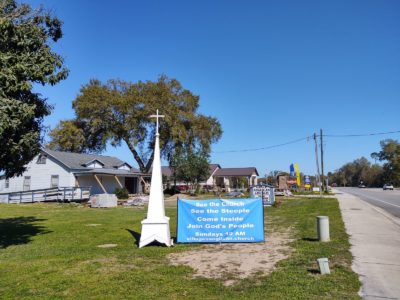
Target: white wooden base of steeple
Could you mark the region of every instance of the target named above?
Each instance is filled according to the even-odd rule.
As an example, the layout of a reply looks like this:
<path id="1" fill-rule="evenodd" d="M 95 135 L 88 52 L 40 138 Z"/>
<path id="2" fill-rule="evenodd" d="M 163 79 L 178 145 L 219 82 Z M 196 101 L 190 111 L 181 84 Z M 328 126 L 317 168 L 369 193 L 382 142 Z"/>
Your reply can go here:
<path id="1" fill-rule="evenodd" d="M 169 247 L 173 245 L 173 239 L 170 238 L 169 217 L 164 217 L 163 219 L 157 220 L 152 220 L 146 219 L 142 221 L 142 227 L 141 236 L 139 244 L 139 249 L 155 241 L 164 244 Z"/>

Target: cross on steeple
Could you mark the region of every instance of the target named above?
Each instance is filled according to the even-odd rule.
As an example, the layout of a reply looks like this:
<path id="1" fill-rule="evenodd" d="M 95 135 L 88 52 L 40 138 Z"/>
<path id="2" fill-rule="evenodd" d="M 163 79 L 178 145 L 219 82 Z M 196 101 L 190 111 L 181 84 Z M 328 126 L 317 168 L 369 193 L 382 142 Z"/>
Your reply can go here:
<path id="1" fill-rule="evenodd" d="M 152 115 L 148 116 L 151 118 L 156 118 L 156 135 L 159 135 L 159 118 L 163 118 L 166 116 L 162 115 L 159 115 L 159 112 L 157 108 L 156 113 L 156 115 Z"/>

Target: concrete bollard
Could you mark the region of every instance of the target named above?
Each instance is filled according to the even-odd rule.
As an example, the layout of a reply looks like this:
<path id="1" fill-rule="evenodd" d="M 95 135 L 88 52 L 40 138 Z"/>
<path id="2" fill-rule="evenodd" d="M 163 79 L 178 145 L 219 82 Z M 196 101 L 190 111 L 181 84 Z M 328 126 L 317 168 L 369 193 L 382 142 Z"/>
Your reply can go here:
<path id="1" fill-rule="evenodd" d="M 326 242 L 330 240 L 329 225 L 329 218 L 326 216 L 317 216 L 317 222 L 318 240 L 321 242 Z"/>
<path id="2" fill-rule="evenodd" d="M 328 258 L 318 258 L 317 261 L 319 268 L 321 274 L 330 274 L 330 270 L 329 265 Z"/>

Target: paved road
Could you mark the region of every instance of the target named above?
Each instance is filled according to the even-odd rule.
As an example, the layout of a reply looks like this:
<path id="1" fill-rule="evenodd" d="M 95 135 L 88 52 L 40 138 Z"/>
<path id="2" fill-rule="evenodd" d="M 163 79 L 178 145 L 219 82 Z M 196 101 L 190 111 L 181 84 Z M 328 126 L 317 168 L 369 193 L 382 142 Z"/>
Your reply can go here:
<path id="1" fill-rule="evenodd" d="M 400 217 L 400 190 L 394 190 L 392 191 L 388 190 L 384 191 L 383 189 L 373 188 L 335 188 L 338 190 L 354 195 L 367 202 L 383 209 L 389 213 L 397 217 Z"/>

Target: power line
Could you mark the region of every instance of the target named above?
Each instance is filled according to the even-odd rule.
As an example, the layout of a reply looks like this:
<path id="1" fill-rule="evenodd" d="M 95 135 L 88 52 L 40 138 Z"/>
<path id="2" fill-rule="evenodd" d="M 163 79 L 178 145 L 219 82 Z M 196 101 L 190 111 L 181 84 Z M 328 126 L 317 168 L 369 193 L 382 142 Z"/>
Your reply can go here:
<path id="1" fill-rule="evenodd" d="M 297 139 L 283 143 L 264 147 L 234 150 L 218 151 L 214 151 L 212 152 L 216 154 L 223 153 L 232 153 L 249 152 L 265 150 L 276 148 L 284 146 L 291 144 L 297 143 L 302 141 L 309 140 L 314 137 L 314 135 L 310 135 L 312 136 L 309 136 Z M 324 137 L 335 137 L 339 138 L 344 137 L 344 138 L 351 137 L 357 137 L 374 136 L 390 134 L 400 133 L 400 130 L 396 131 L 392 131 L 384 132 L 373 133 L 357 134 L 323 134 L 322 136 Z M 320 136 L 322 135 L 315 135 L 315 137 L 322 137 Z"/>
<path id="2" fill-rule="evenodd" d="M 359 134 L 325 134 L 322 136 L 327 137 L 360 137 L 369 136 L 384 135 L 389 134 L 400 133 L 400 130 L 396 131 L 384 132 L 373 133 Z"/>
<path id="3" fill-rule="evenodd" d="M 283 146 L 300 142 L 305 140 L 309 140 L 312 136 L 309 136 L 302 138 L 279 144 L 269 146 L 258 148 L 253 148 L 237 150 L 218 151 L 212 152 L 215 153 L 227 153 L 246 152 L 257 151 L 270 149 L 279 147 Z"/>

